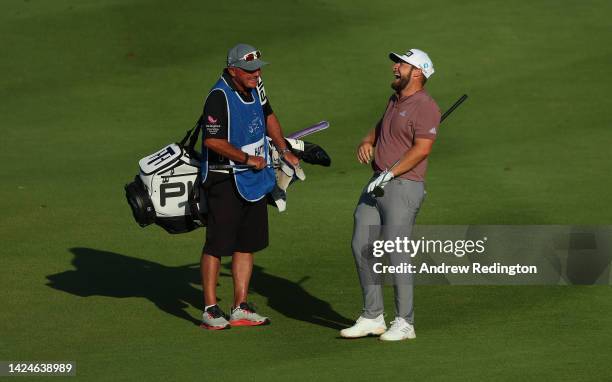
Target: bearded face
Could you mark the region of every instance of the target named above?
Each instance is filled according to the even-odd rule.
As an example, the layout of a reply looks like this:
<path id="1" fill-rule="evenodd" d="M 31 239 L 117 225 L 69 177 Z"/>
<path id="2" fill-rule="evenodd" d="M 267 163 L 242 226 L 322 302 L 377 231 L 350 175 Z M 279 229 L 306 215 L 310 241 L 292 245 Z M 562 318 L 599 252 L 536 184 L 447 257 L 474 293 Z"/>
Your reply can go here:
<path id="1" fill-rule="evenodd" d="M 398 62 L 393 65 L 393 73 L 395 78 L 391 85 L 394 90 L 399 93 L 409 85 L 411 78 L 412 72 L 414 68 L 412 65 L 402 62 Z"/>

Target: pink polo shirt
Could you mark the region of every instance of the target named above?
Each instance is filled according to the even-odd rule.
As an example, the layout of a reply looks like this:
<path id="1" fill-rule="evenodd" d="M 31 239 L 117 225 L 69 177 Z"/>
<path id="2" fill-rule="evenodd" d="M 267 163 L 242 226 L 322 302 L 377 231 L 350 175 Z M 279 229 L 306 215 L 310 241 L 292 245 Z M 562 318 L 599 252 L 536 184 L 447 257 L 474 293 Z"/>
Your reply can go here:
<path id="1" fill-rule="evenodd" d="M 391 97 L 383 117 L 376 126 L 375 159 L 372 164 L 374 171 L 383 171 L 392 167 L 395 162 L 405 154 L 414 144 L 415 138 L 436 139 L 441 114 L 437 104 L 424 89 L 423 89 L 410 96 L 398 99 L 396 93 Z M 410 170 L 398 177 L 417 181 L 424 181 L 427 167 L 427 157 Z"/>

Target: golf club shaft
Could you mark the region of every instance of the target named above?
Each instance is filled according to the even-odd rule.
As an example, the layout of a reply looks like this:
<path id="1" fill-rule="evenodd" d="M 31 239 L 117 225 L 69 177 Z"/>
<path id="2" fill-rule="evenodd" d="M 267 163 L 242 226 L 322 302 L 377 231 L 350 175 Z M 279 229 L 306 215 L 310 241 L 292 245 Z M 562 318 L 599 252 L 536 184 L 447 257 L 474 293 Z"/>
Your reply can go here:
<path id="1" fill-rule="evenodd" d="M 255 166 L 248 165 L 244 164 L 219 164 L 215 165 L 209 165 L 209 169 L 212 170 L 228 170 L 233 169 L 237 170 L 250 169 L 255 169 Z M 264 166 L 267 167 L 274 168 L 278 168 L 278 166 L 268 165 Z"/>
<path id="2" fill-rule="evenodd" d="M 440 124 L 459 106 L 468 98 L 467 94 L 464 94 L 441 116 L 440 120 Z"/>

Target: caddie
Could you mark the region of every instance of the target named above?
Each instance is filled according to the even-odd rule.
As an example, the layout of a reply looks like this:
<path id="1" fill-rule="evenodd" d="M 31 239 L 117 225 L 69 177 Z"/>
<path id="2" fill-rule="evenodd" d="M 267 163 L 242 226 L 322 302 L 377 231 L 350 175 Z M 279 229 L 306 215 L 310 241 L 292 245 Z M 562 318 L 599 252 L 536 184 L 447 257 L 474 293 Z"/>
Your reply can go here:
<path id="1" fill-rule="evenodd" d="M 288 149 L 280 124 L 271 107 L 261 80 L 261 69 L 267 62 L 261 61 L 261 52 L 251 45 L 239 44 L 228 50 L 227 65 L 219 79 L 213 87 L 205 101 L 202 121 L 203 139 L 201 173 L 203 195 L 208 201 L 208 223 L 201 261 L 201 273 L 205 305 L 201 327 L 208 329 L 226 329 L 232 326 L 254 326 L 268 324 L 270 319 L 258 314 L 248 301 L 247 296 L 253 265 L 253 253 L 268 247 L 268 223 L 266 194 L 271 191 L 275 183 L 275 175 L 271 165 L 266 135 L 270 137 L 285 162 L 294 167 L 299 167 L 299 159 Z M 232 256 L 232 274 L 234 290 L 234 299 L 228 318 L 217 303 L 216 289 L 220 265 L 220 257 Z M 235 169 L 223 170 L 213 169 L 214 165 L 235 165 L 248 164 L 253 169 Z"/>
<path id="2" fill-rule="evenodd" d="M 427 158 L 435 141 L 440 120 L 440 112 L 436 103 L 425 90 L 425 84 L 435 71 L 432 62 L 426 53 L 417 49 L 410 49 L 405 54 L 390 53 L 389 57 L 393 62 L 392 70 L 395 78 L 391 85 L 395 92 L 390 98 L 384 115 L 374 128 L 364 137 L 357 150 L 357 158 L 360 163 L 367 164 L 373 159 L 372 165 L 374 173 L 361 195 L 354 213 L 354 226 L 352 247 L 363 295 L 363 312 L 354 325 L 341 331 L 341 337 L 352 338 L 379 334 L 381 340 L 394 341 L 415 338 L 413 306 L 413 282 L 409 275 L 393 274 L 395 298 L 395 317 L 388 329 L 383 316 L 383 292 L 381 283 L 373 281 L 371 264 L 367 260 L 372 242 L 379 239 L 394 241 L 398 238 L 409 237 L 418 212 L 425 194 L 425 175 L 427 167 Z M 390 265 L 398 265 L 410 256 L 399 256 L 395 253 L 389 256 Z M 378 187 L 383 187 L 384 195 L 377 197 L 372 192 Z"/>

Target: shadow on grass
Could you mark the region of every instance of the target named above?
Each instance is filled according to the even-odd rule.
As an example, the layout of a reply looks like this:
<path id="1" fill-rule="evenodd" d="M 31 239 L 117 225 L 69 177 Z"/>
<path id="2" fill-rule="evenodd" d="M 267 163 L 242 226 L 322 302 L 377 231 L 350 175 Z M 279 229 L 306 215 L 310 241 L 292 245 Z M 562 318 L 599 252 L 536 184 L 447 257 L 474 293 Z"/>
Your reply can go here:
<path id="1" fill-rule="evenodd" d="M 289 318 L 314 324 L 334 329 L 341 329 L 353 324 L 353 321 L 346 318 L 335 311 L 328 302 L 318 298 L 312 295 L 300 285 L 310 277 L 307 276 L 296 282 L 291 281 L 265 272 L 263 267 L 254 265 L 253 270 L 253 274 L 249 290 L 267 298 L 267 302 L 269 307 Z M 225 269 L 231 269 L 231 264 L 224 264 Z M 229 276 L 224 273 L 223 276 Z"/>
<path id="2" fill-rule="evenodd" d="M 199 263 L 173 267 L 167 266 L 154 262 L 96 249 L 76 247 L 69 250 L 74 256 L 72 263 L 75 269 L 47 276 L 49 287 L 81 297 L 102 296 L 119 298 L 136 297 L 145 298 L 155 304 L 162 311 L 195 324 L 199 326 L 200 320 L 191 316 L 186 310 L 190 305 L 200 310 L 203 310 L 202 291 L 192 285 L 200 285 Z M 250 290 L 267 298 L 270 307 L 287 317 L 298 320 L 335 329 L 344 327 L 352 322 L 341 316 L 331 308 L 330 304 L 310 294 L 300 285 L 306 278 L 297 283 L 265 272 L 262 267 L 254 266 Z M 231 270 L 231 263 L 223 266 Z M 232 277 L 225 273 L 220 276 Z"/>
<path id="3" fill-rule="evenodd" d="M 79 247 L 69 249 L 74 256 L 72 263 L 75 269 L 47 276 L 49 281 L 47 285 L 52 288 L 83 297 L 96 296 L 102 296 L 119 298 L 138 297 L 146 298 L 164 312 L 199 325 L 200 321 L 187 313 L 185 309 L 190 305 L 203 309 L 201 291 L 190 284 L 200 284 L 199 270 L 191 265 L 175 267 L 169 267 L 158 263 L 106 251 Z"/>

